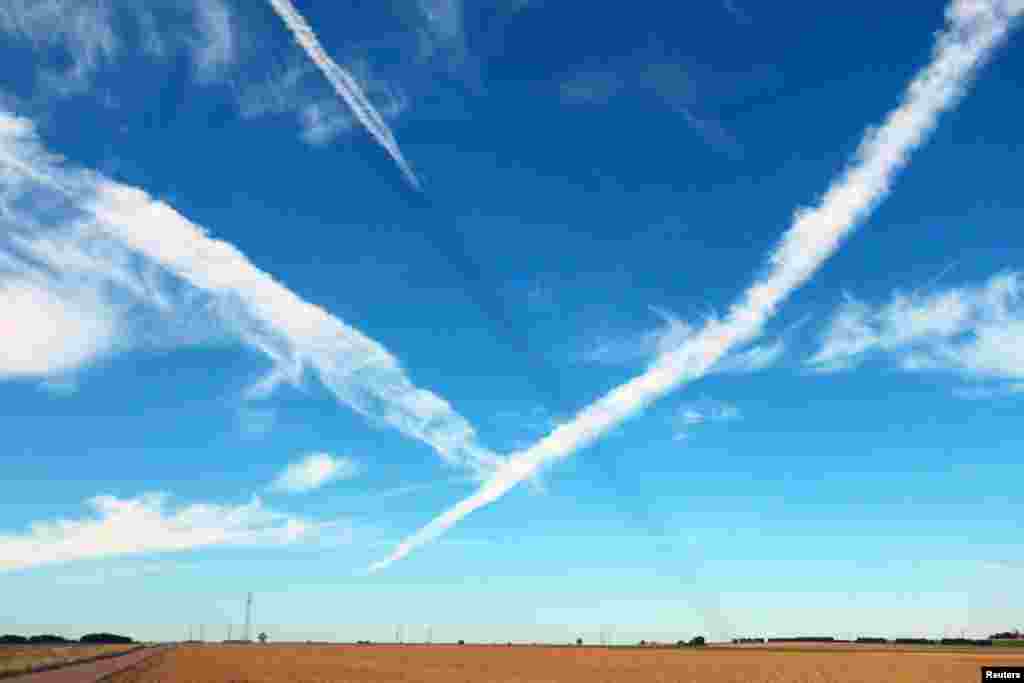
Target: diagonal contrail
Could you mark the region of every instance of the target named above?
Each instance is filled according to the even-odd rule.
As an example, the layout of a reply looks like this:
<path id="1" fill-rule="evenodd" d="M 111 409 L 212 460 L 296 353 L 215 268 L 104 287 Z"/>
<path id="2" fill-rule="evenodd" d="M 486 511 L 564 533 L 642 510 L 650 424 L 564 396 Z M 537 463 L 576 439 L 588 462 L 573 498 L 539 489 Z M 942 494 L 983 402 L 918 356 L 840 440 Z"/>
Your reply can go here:
<path id="1" fill-rule="evenodd" d="M 292 33 L 296 42 L 306 53 L 352 110 L 357 119 L 387 152 L 395 162 L 407 179 L 417 190 L 421 189 L 420 182 L 402 153 L 392 132 L 384 120 L 365 95 L 354 78 L 327 54 L 309 23 L 297 10 L 290 0 L 269 0 L 271 5 Z"/>
<path id="2" fill-rule="evenodd" d="M 1024 0 L 955 0 L 946 10 L 946 28 L 938 35 L 931 62 L 912 80 L 898 107 L 889 113 L 880 127 L 868 129 L 853 159 L 815 207 L 797 209 L 793 223 L 770 256 L 766 270 L 731 307 L 725 320 L 713 320 L 679 349 L 663 355 L 647 372 L 616 388 L 527 449 L 513 454 L 476 493 L 456 504 L 399 544 L 389 557 L 370 566 L 370 572 L 382 569 L 439 536 L 467 515 L 497 499 L 546 464 L 559 460 L 586 446 L 682 384 L 701 377 L 732 348 L 753 340 L 786 297 L 810 278 L 840 246 L 843 239 L 888 195 L 894 176 L 907 165 L 910 154 L 923 143 L 934 128 L 941 113 L 958 103 L 977 71 L 1008 32 L 1012 21 L 1024 11 Z"/>

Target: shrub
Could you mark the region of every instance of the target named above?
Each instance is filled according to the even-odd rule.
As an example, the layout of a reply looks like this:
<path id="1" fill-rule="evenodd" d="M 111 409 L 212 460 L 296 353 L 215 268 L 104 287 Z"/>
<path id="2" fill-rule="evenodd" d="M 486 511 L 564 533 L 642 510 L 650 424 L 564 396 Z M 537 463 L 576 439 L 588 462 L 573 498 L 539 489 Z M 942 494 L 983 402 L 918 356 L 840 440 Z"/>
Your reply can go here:
<path id="1" fill-rule="evenodd" d="M 9 634 L 0 635 L 0 644 L 25 644 L 29 642 L 29 639 L 25 636 Z"/>
<path id="2" fill-rule="evenodd" d="M 706 645 L 706 639 L 702 636 L 696 636 L 689 641 L 689 645 L 696 647 L 701 647 Z"/>

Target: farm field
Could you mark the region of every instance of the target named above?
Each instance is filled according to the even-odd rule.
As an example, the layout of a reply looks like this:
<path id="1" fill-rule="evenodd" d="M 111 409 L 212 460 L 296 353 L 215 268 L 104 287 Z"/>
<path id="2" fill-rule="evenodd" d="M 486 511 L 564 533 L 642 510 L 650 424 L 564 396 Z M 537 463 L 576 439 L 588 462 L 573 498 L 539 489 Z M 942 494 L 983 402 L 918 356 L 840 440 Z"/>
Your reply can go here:
<path id="1" fill-rule="evenodd" d="M 192 645 L 177 647 L 147 661 L 138 668 L 111 676 L 109 683 L 252 683 L 389 683 L 393 682 L 454 683 L 549 683 L 561 682 L 612 683 L 680 683 L 684 682 L 743 683 L 756 680 L 765 683 L 941 683 L 960 683 L 978 680 L 981 665 L 1024 665 L 1024 653 L 958 650 L 877 648 L 856 650 L 821 647 L 799 650 L 788 648 L 750 648 L 662 649 L 446 645 L 415 646 L 281 645 Z"/>
<path id="2" fill-rule="evenodd" d="M 124 651 L 139 647 L 134 644 L 99 644 L 95 645 L 77 644 L 60 644 L 56 645 L 0 645 L 0 676 L 6 676 L 48 666 L 58 665 Z"/>

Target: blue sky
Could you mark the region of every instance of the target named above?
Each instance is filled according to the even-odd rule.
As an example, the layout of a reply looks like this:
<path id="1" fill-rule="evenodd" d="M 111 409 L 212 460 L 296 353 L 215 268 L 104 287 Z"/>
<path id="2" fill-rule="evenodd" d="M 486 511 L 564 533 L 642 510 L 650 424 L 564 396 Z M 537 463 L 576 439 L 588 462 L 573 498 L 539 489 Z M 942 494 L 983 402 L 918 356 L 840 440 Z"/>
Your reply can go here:
<path id="1" fill-rule="evenodd" d="M 786 9 L 737 0 L 670 8 L 661 3 L 587 9 L 536 0 L 405 0 L 381 3 L 167 1 L 148 3 L 17 0 L 0 12 L 0 275 L 0 420 L 4 435 L 0 504 L 1 631 L 118 629 L 151 639 L 181 638 L 190 622 L 219 635 L 242 620 L 245 591 L 256 592 L 255 622 L 275 638 L 393 639 L 397 623 L 414 639 L 431 623 L 435 639 L 596 640 L 603 625 L 619 641 L 805 633 L 931 635 L 1003 631 L 1024 606 L 1020 434 L 1024 389 L 1024 287 L 1019 180 L 1019 0 Z"/>

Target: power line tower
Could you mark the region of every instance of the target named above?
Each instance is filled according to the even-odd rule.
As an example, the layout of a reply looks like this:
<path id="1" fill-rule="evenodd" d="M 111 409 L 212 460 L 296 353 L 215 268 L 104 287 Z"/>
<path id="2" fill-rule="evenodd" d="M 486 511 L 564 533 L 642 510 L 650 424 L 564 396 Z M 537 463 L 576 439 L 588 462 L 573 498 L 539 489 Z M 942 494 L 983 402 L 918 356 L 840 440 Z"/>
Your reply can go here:
<path id="1" fill-rule="evenodd" d="M 251 615 L 253 599 L 253 593 L 250 591 L 247 595 L 244 634 L 244 641 L 251 641 Z"/>

